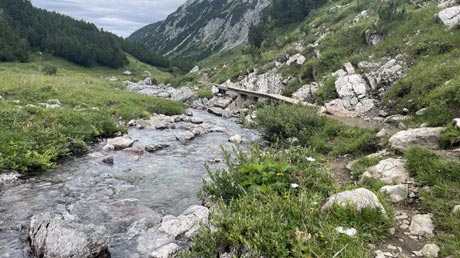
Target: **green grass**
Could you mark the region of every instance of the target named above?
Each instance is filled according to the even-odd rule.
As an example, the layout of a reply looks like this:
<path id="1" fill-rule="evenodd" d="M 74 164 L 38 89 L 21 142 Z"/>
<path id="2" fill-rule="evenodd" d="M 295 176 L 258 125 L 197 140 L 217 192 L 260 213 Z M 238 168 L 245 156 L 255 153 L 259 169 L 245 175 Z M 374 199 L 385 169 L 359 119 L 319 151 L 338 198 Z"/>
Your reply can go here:
<path id="1" fill-rule="evenodd" d="M 207 183 L 203 189 L 202 195 L 212 197 L 217 204 L 211 219 L 217 230 L 213 231 L 203 227 L 198 235 L 193 239 L 194 245 L 191 250 L 182 255 L 186 257 L 215 257 L 220 254 L 234 250 L 236 255 L 246 254 L 250 257 L 332 257 L 338 253 L 340 257 L 370 257 L 366 243 L 375 243 L 383 237 L 388 228 L 392 226 L 390 208 L 388 217 L 373 209 L 365 209 L 359 212 L 346 208 L 335 207 L 327 212 L 319 210 L 325 199 L 339 190 L 330 174 L 324 170 L 320 161 L 309 161 L 305 158 L 315 154 L 311 149 L 293 147 L 283 150 L 269 149 L 262 155 L 259 148 L 254 147 L 249 155 L 237 150 L 234 162 L 227 153 L 228 170 L 219 170 L 214 173 L 210 172 L 211 181 Z M 356 228 L 359 233 L 355 239 L 340 234 L 334 229 L 339 226 Z M 299 184 L 298 188 L 291 188 L 292 183 Z"/>
<path id="2" fill-rule="evenodd" d="M 270 141 L 275 142 L 279 140 L 284 141 L 295 136 L 299 141 L 300 145 L 309 147 L 322 154 L 328 154 L 332 156 L 348 154 L 359 154 L 368 153 L 376 150 L 375 130 L 344 126 L 338 122 L 323 116 L 318 115 L 318 109 L 300 105 L 293 105 L 282 104 L 263 107 L 257 111 L 257 117 L 256 121 L 259 127 Z"/>
<path id="3" fill-rule="evenodd" d="M 110 136 L 117 131 L 126 131 L 117 125 L 117 120 L 120 116 L 126 121 L 135 118 L 147 118 L 152 113 L 177 114 L 184 113 L 184 104 L 166 100 L 153 98 L 125 91 L 122 81 L 110 82 L 105 77 L 115 76 L 120 77 L 121 70 L 130 70 L 141 76 L 144 70 L 155 71 L 160 77 L 165 75 L 149 65 L 132 62 L 132 66 L 117 70 L 100 67 L 88 69 L 80 67 L 62 60 L 49 57 L 45 57 L 29 63 L 0 63 L 0 94 L 4 99 L 0 104 L 0 170 L 6 170 L 11 169 L 25 172 L 33 170 L 40 170 L 54 167 L 58 158 L 73 154 L 82 154 L 94 138 Z M 45 103 L 51 99 L 57 99 L 63 104 L 61 109 L 44 109 L 39 103 Z M 53 75 L 44 75 L 40 69 L 46 65 L 51 65 L 57 67 L 57 73 Z"/>
<path id="4" fill-rule="evenodd" d="M 456 257 L 460 256 L 460 223 L 458 223 L 458 213 L 454 214 L 452 210 L 455 205 L 460 205 L 460 162 L 439 156 L 429 150 L 419 147 L 413 147 L 406 152 L 405 156 L 407 160 L 407 167 L 411 175 L 415 177 L 418 184 L 422 187 L 426 186 L 431 187 L 431 191 L 422 190 L 421 194 L 422 202 L 422 207 L 425 211 L 433 214 L 436 228 L 436 237 L 432 240 L 440 246 L 441 250 L 440 256 L 444 257 L 449 256 Z"/>

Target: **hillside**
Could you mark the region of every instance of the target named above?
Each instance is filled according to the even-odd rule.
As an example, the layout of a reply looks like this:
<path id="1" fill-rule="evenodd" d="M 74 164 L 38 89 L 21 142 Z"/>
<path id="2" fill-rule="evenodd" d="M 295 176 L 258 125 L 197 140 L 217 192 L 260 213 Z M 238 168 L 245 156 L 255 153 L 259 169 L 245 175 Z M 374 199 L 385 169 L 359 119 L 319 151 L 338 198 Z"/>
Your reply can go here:
<path id="1" fill-rule="evenodd" d="M 222 50 L 231 49 L 243 43 L 247 43 L 249 27 L 261 21 L 262 12 L 269 4 L 269 0 L 251 0 L 247 1 L 237 0 L 221 0 L 217 1 L 201 0 L 188 0 L 185 4 L 178 8 L 178 10 L 170 15 L 163 21 L 148 25 L 133 33 L 128 39 L 145 45 L 150 49 L 172 57 L 182 57 L 200 60 Z"/>
<path id="2" fill-rule="evenodd" d="M 144 62 L 160 67 L 170 67 L 170 61 L 160 55 L 148 50 L 144 46 L 127 41 L 112 34 L 98 29 L 94 24 L 72 18 L 67 16 L 33 7 L 31 2 L 26 0 L 5 0 L 0 2 L 0 32 L 5 36 L 1 38 L 2 47 L 0 51 L 2 61 L 26 61 L 32 50 L 44 52 L 60 57 L 86 67 L 97 65 L 102 65 L 116 68 L 124 66 L 128 61 L 126 52 Z"/>

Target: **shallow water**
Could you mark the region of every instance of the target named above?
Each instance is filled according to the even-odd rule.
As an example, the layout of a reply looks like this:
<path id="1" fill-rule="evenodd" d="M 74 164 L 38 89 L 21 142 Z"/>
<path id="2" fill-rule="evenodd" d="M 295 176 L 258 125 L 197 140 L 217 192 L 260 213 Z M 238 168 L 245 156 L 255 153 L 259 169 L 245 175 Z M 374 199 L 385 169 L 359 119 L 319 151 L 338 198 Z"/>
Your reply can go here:
<path id="1" fill-rule="evenodd" d="M 170 144 L 170 147 L 155 153 L 144 153 L 137 162 L 134 155 L 123 151 L 113 152 L 101 152 L 101 146 L 96 146 L 93 152 L 86 156 L 65 162 L 56 169 L 38 176 L 23 180 L 20 184 L 0 189 L 0 258 L 10 257 L 15 258 L 28 257 L 27 229 L 32 215 L 44 212 L 52 212 L 61 214 L 70 219 L 75 219 L 79 222 L 105 226 L 110 235 L 111 243 L 110 250 L 113 258 L 144 257 L 137 254 L 135 238 L 129 228 L 136 221 L 145 220 L 152 224 L 158 223 L 162 215 L 167 214 L 178 215 L 190 206 L 201 203 L 196 195 L 202 185 L 202 179 L 208 177 L 204 165 L 209 160 L 222 157 L 221 146 L 230 151 L 232 146 L 227 139 L 234 134 L 241 134 L 245 142 L 260 141 L 259 133 L 242 127 L 233 120 L 213 116 L 203 111 L 193 110 L 194 115 L 209 123 L 226 129 L 224 133 L 209 133 L 198 137 L 186 144 L 181 143 L 175 139 L 175 135 L 184 129 L 170 129 L 162 131 L 149 128 L 142 130 L 132 129 L 128 132 L 130 137 L 137 140 L 135 146 L 143 147 L 149 144 Z M 113 155 L 114 166 L 103 164 L 102 159 Z M 223 164 L 210 165 L 212 169 L 223 166 Z M 176 127 L 180 128 L 179 122 Z"/>

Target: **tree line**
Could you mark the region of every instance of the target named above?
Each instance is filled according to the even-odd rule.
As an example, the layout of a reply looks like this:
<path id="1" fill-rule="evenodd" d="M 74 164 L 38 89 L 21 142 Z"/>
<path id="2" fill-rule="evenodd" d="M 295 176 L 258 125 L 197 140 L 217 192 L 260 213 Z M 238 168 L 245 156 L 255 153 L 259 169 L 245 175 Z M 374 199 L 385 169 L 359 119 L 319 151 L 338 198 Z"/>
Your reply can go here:
<path id="1" fill-rule="evenodd" d="M 116 68 L 123 66 L 128 62 L 126 52 L 143 62 L 160 67 L 171 67 L 169 60 L 139 44 L 130 42 L 111 33 L 100 30 L 93 24 L 57 13 L 33 7 L 29 0 L 1 0 L 0 5 L 0 61 L 26 61 L 30 51 L 42 51 L 65 59 L 86 67 L 101 65 Z"/>

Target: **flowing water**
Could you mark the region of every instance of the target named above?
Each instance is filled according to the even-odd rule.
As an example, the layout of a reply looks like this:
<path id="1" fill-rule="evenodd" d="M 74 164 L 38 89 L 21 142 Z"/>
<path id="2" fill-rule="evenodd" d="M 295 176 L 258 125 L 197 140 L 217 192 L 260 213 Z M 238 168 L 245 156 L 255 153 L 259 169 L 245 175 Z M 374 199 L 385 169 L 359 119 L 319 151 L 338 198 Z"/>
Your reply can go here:
<path id="1" fill-rule="evenodd" d="M 204 165 L 208 160 L 222 158 L 221 146 L 230 151 L 232 145 L 228 141 L 229 137 L 235 134 L 240 134 L 246 142 L 260 141 L 260 137 L 255 131 L 243 128 L 232 119 L 227 119 L 214 116 L 203 111 L 193 110 L 194 115 L 211 124 L 225 128 L 225 132 L 205 134 L 186 144 L 181 143 L 175 139 L 175 134 L 183 130 L 178 122 L 178 129 L 158 130 L 147 128 L 143 130 L 131 129 L 128 136 L 137 140 L 135 146 L 142 147 L 149 144 L 170 144 L 170 147 L 155 153 L 144 153 L 137 162 L 135 155 L 123 151 L 111 152 L 101 152 L 101 146 L 97 146 L 89 155 L 65 162 L 55 170 L 25 179 L 18 184 L 0 189 L 0 258 L 10 257 L 15 258 L 28 257 L 27 232 L 31 216 L 44 212 L 51 212 L 61 214 L 70 219 L 74 219 L 85 224 L 90 223 L 103 226 L 109 231 L 111 243 L 110 250 L 113 258 L 142 257 L 136 254 L 136 242 L 130 227 L 134 222 L 147 219 L 151 224 L 158 223 L 162 215 L 167 214 L 178 215 L 191 205 L 201 204 L 196 195 L 202 185 L 202 179 L 208 177 Z M 103 163 L 102 159 L 112 155 L 115 163 L 111 166 Z M 210 165 L 212 169 L 224 166 L 223 164 Z"/>

